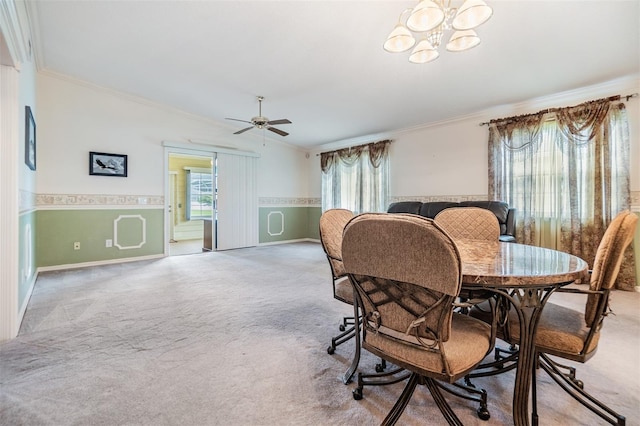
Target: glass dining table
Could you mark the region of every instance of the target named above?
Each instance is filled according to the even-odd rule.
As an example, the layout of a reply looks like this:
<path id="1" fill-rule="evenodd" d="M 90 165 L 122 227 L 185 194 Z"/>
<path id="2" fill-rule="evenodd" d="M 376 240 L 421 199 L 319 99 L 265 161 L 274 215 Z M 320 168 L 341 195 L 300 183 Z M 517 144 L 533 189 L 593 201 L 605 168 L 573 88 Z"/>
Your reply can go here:
<path id="1" fill-rule="evenodd" d="M 520 319 L 520 333 L 513 399 L 513 422 L 515 426 L 529 425 L 529 398 L 535 366 L 535 337 L 537 323 L 547 299 L 557 288 L 588 278 L 588 265 L 583 259 L 563 252 L 524 244 L 471 240 L 456 240 L 462 263 L 462 289 L 468 292 L 478 291 L 491 292 L 514 308 Z M 536 424 L 537 418 L 531 421 Z"/>

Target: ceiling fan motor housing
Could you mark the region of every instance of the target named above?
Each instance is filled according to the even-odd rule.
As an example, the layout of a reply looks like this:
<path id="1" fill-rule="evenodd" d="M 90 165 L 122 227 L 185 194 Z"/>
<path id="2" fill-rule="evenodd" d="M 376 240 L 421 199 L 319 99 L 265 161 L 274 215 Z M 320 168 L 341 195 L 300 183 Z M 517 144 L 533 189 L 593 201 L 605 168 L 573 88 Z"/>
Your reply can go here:
<path id="1" fill-rule="evenodd" d="M 253 117 L 251 120 L 255 127 L 262 128 L 268 123 L 269 119 L 267 117 L 259 116 L 255 116 L 257 117 Z"/>

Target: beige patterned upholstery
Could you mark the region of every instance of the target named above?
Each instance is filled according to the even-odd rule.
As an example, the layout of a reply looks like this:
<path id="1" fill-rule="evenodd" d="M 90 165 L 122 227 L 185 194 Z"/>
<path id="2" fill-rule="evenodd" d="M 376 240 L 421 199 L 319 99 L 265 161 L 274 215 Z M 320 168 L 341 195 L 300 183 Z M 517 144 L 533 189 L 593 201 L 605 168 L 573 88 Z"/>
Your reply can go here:
<path id="1" fill-rule="evenodd" d="M 443 210 L 435 216 L 434 221 L 446 231 L 454 240 L 461 239 L 468 239 L 498 241 L 500 234 L 500 225 L 495 215 L 490 211 L 486 209 L 475 207 L 454 207 Z"/>
<path id="2" fill-rule="evenodd" d="M 590 290 L 597 291 L 603 289 L 611 289 L 615 282 L 619 272 L 625 251 L 633 239 L 638 220 L 638 216 L 630 211 L 626 210 L 616 216 L 609 225 L 598 247 L 593 265 L 590 283 Z M 596 312 L 599 298 L 601 297 L 597 294 L 590 294 L 586 305 L 585 318 L 587 325 L 591 326 L 596 319 Z"/>
<path id="3" fill-rule="evenodd" d="M 408 402 L 417 382 L 427 385 L 440 409 L 450 418 L 458 420 L 438 391 L 433 379 L 452 383 L 465 375 L 481 362 L 491 346 L 491 328 L 481 321 L 453 312 L 453 304 L 461 289 L 461 262 L 458 250 L 451 238 L 430 219 L 414 215 L 369 213 L 360 215 L 350 221 L 345 230 L 342 251 L 344 265 L 358 294 L 358 301 L 363 317 L 363 348 L 392 363 L 412 372 L 411 378 L 396 405 L 383 424 L 394 424 Z"/>
<path id="4" fill-rule="evenodd" d="M 334 297 L 346 303 L 353 304 L 353 290 L 347 280 L 342 260 L 342 239 L 343 231 L 348 221 L 352 219 L 354 215 L 352 211 L 344 209 L 331 209 L 324 212 L 321 216 L 319 225 L 320 237 L 321 242 L 328 259 L 332 271 L 334 291 Z"/>
<path id="5" fill-rule="evenodd" d="M 350 305 L 354 304 L 353 289 L 346 274 L 342 260 L 342 241 L 343 231 L 346 225 L 354 216 L 352 211 L 344 209 L 331 209 L 326 211 L 321 215 L 319 225 L 320 239 L 331 268 L 333 293 L 334 298 Z M 341 333 L 331 338 L 331 344 L 327 349 L 328 354 L 333 354 L 339 345 L 359 335 L 359 328 L 356 323 L 357 310 L 354 306 L 354 316 L 343 316 L 340 328 Z M 342 377 L 345 384 L 349 383 L 358 365 L 360 357 L 360 350 L 359 341 L 357 341 L 352 365 Z"/>
<path id="6" fill-rule="evenodd" d="M 590 291 L 584 291 L 577 289 L 561 289 L 557 291 L 587 294 L 587 300 L 584 313 L 560 306 L 553 303 L 546 303 L 537 329 L 536 344 L 540 351 L 585 363 L 594 353 L 598 343 L 602 322 L 607 309 L 609 293 L 615 282 L 623 257 L 624 251 L 633 239 L 638 219 L 637 215 L 626 210 L 616 216 L 607 228 L 597 250 L 590 281 Z M 510 316 L 510 333 L 516 342 L 519 334 L 517 323 L 517 316 L 511 311 Z"/>

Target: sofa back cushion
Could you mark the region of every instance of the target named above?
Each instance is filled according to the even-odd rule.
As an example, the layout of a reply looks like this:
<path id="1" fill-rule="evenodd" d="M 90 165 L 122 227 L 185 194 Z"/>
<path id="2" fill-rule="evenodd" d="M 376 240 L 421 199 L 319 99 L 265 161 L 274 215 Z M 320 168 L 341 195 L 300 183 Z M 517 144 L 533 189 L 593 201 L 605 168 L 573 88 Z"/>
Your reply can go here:
<path id="1" fill-rule="evenodd" d="M 390 213 L 405 213 L 416 214 L 416 215 L 420 214 L 420 209 L 423 203 L 419 201 L 404 201 L 400 202 L 396 202 L 389 205 L 387 212 Z"/>
<path id="2" fill-rule="evenodd" d="M 458 202 L 427 202 L 423 203 L 420 209 L 420 215 L 429 218 L 434 219 L 437 214 L 441 211 L 447 208 L 460 206 Z"/>

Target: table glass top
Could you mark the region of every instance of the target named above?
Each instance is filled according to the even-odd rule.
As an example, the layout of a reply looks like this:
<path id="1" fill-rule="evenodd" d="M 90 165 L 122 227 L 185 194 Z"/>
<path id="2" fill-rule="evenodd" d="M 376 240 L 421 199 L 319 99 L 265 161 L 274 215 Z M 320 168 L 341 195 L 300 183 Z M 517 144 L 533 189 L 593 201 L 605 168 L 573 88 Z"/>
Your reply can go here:
<path id="1" fill-rule="evenodd" d="M 462 262 L 463 284 L 468 285 L 539 286 L 573 282 L 578 279 L 586 279 L 588 272 L 588 265 L 583 259 L 563 252 L 529 245 L 510 243 L 469 240 L 457 240 L 456 244 L 461 256 Z"/>

